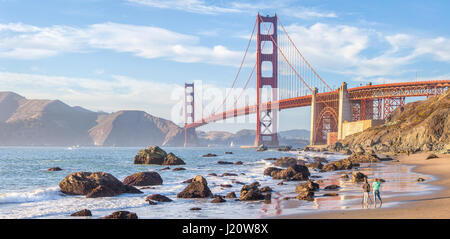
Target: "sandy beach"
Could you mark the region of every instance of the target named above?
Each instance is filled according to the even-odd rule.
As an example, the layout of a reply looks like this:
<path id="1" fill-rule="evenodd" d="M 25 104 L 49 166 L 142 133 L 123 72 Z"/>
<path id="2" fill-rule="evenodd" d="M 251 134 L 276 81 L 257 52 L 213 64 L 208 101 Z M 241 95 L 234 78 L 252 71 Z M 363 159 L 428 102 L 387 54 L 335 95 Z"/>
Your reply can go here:
<path id="1" fill-rule="evenodd" d="M 399 202 L 400 204 L 393 207 L 387 208 L 348 210 L 340 210 L 328 212 L 280 216 L 276 218 L 293 219 L 445 219 L 450 218 L 450 155 L 445 155 L 437 154 L 439 158 L 425 160 L 429 153 L 421 153 L 408 156 L 404 155 L 393 157 L 402 163 L 415 166 L 412 171 L 432 176 L 436 179 L 427 183 L 440 187 L 435 193 L 426 195 L 396 197 L 384 199 L 384 202 Z"/>

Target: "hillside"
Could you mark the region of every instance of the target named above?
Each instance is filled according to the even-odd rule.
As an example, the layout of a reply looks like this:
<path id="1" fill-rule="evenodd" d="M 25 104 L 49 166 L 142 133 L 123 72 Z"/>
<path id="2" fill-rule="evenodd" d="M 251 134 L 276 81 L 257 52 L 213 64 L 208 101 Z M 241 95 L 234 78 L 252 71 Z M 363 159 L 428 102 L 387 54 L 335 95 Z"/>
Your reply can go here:
<path id="1" fill-rule="evenodd" d="M 90 111 L 78 106 L 72 107 L 58 100 L 30 100 L 12 92 L 0 92 L 0 146 L 70 146 L 74 145 L 89 146 L 142 146 L 153 144 L 168 146 L 181 146 L 184 142 L 183 130 L 171 121 L 152 116 L 142 111 L 121 111 L 110 114 Z"/>
<path id="2" fill-rule="evenodd" d="M 348 145 L 351 149 L 360 146 L 364 148 L 371 148 L 379 152 L 403 152 L 434 151 L 446 151 L 450 149 L 450 122 L 449 118 L 450 106 L 450 91 L 447 91 L 444 95 L 433 97 L 427 100 L 409 103 L 402 107 L 395 110 L 390 118 L 385 124 L 370 128 L 362 132 L 346 137 L 341 144 Z"/>

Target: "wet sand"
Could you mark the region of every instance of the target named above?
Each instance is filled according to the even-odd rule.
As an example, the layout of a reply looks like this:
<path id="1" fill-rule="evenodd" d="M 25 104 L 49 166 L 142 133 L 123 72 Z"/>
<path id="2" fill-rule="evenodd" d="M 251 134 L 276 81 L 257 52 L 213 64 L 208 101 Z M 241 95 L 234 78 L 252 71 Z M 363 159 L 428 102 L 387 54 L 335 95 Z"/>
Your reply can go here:
<path id="1" fill-rule="evenodd" d="M 401 163 L 416 166 L 412 171 L 423 174 L 432 175 L 435 180 L 428 182 L 424 182 L 440 187 L 440 189 L 431 194 L 414 196 L 406 196 L 387 198 L 382 202 L 398 202 L 401 204 L 387 208 L 377 208 L 349 210 L 341 210 L 313 213 L 291 215 L 279 216 L 275 218 L 294 219 L 431 219 L 446 219 L 450 218 L 450 155 L 443 155 L 437 154 L 440 158 L 425 160 L 429 153 L 421 153 L 409 156 L 403 155 L 392 158 L 398 159 Z"/>

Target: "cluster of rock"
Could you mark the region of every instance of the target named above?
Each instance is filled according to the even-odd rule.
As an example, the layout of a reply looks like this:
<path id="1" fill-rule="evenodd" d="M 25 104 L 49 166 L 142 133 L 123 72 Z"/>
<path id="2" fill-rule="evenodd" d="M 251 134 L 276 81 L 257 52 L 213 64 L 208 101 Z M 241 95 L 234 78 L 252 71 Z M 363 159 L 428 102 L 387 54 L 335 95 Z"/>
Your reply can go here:
<path id="1" fill-rule="evenodd" d="M 86 195 L 87 198 L 106 197 L 110 197 L 119 195 L 125 193 L 132 193 L 134 194 L 143 192 L 132 186 L 124 184 L 112 175 L 108 173 L 100 172 L 76 172 L 70 174 L 63 179 L 59 184 L 61 191 L 66 194 L 73 195 Z"/>
<path id="2" fill-rule="evenodd" d="M 184 161 L 172 153 L 167 154 L 166 152 L 157 146 L 151 146 L 147 148 L 139 151 L 137 155 L 135 156 L 134 160 L 134 164 L 147 164 L 168 165 L 184 165 L 185 163 Z"/>
<path id="3" fill-rule="evenodd" d="M 310 175 L 310 173 L 307 167 L 302 165 L 292 165 L 294 166 L 290 166 L 286 169 L 279 168 L 275 167 L 270 167 L 265 169 L 264 174 L 270 176 L 274 179 L 283 179 L 287 181 L 301 181 L 308 180 Z"/>
<path id="4" fill-rule="evenodd" d="M 258 188 L 261 186 L 259 182 L 254 182 L 254 183 L 246 185 L 245 185 L 241 188 L 239 200 L 244 201 L 266 200 L 270 200 L 271 197 L 271 193 L 269 193 L 273 190 L 269 187 Z"/>
<path id="5" fill-rule="evenodd" d="M 300 194 L 295 197 L 300 200 L 313 201 L 314 201 L 314 192 L 319 190 L 319 184 L 316 183 L 311 180 L 308 180 L 308 181 L 304 183 L 297 186 L 296 187 L 295 192 Z"/>
<path id="6" fill-rule="evenodd" d="M 347 170 L 351 169 L 355 167 L 359 167 L 360 163 L 376 163 L 381 161 L 381 159 L 376 155 L 371 152 L 369 152 L 364 154 L 360 153 L 353 153 L 350 157 L 340 160 L 335 161 L 327 164 L 322 167 L 323 172 L 324 171 L 332 171 L 343 170 Z"/>

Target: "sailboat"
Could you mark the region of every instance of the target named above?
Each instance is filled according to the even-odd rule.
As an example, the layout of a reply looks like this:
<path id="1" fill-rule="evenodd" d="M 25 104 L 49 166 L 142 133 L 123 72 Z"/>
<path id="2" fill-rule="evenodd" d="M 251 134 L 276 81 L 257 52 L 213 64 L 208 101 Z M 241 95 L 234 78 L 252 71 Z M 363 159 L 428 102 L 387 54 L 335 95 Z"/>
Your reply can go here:
<path id="1" fill-rule="evenodd" d="M 235 146 L 234 145 L 233 141 L 231 141 L 230 146 L 231 147 Z"/>

